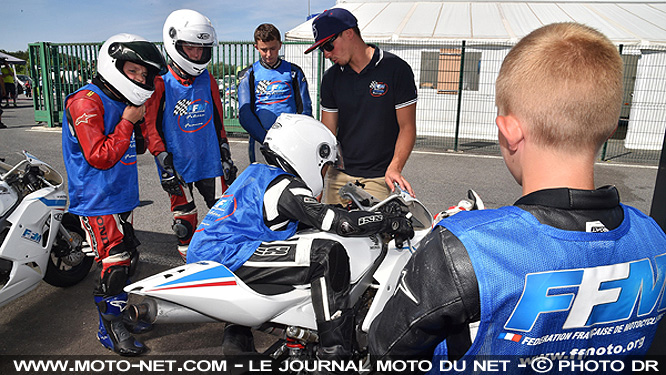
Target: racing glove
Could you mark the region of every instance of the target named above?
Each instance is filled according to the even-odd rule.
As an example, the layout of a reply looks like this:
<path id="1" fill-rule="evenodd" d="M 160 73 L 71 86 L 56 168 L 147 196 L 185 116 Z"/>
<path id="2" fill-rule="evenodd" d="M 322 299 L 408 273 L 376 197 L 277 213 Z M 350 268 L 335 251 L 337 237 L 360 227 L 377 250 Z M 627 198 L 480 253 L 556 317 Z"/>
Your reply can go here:
<path id="1" fill-rule="evenodd" d="M 402 248 L 403 242 L 414 237 L 414 230 L 411 221 L 403 214 L 388 213 L 384 215 L 384 224 L 382 232 L 392 235 L 395 239 L 396 247 Z"/>
<path id="2" fill-rule="evenodd" d="M 175 195 L 182 196 L 182 191 L 180 187 L 180 183 L 175 170 L 173 163 L 173 157 L 171 153 L 164 151 L 156 155 L 156 160 L 160 168 L 161 176 L 161 183 L 162 187 L 165 191 L 171 195 Z"/>
<path id="3" fill-rule="evenodd" d="M 236 166 L 235 166 L 231 157 L 231 154 L 228 142 L 225 140 L 220 144 L 221 160 L 223 168 L 223 175 L 226 185 L 230 186 L 236 178 L 238 170 Z"/>

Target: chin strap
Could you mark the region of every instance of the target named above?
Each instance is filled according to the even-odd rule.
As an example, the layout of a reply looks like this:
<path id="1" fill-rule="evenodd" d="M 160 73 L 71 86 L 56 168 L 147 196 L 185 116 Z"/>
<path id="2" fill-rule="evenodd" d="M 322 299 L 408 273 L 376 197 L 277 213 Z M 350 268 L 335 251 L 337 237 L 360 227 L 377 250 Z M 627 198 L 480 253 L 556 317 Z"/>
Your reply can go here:
<path id="1" fill-rule="evenodd" d="M 181 80 L 190 82 L 194 80 L 196 77 L 191 75 L 183 70 L 173 61 L 173 60 L 168 63 L 171 68 Z"/>
<path id="2" fill-rule="evenodd" d="M 98 74 L 93 78 L 92 83 L 94 84 L 102 90 L 104 94 L 108 96 L 112 99 L 116 101 L 123 102 L 129 105 L 129 101 L 107 81 L 99 74 Z"/>

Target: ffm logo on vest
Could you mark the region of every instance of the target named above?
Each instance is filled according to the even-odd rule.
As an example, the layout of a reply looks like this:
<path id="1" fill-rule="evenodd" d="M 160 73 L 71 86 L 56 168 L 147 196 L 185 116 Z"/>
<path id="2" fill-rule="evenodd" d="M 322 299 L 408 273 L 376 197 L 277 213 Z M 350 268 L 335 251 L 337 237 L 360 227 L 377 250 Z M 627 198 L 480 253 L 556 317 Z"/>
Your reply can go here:
<path id="1" fill-rule="evenodd" d="M 567 313 L 562 329 L 571 329 L 589 327 L 593 325 L 620 322 L 631 318 L 635 309 L 638 319 L 655 311 L 660 312 L 666 310 L 666 300 L 663 296 L 666 282 L 666 253 L 654 258 L 654 268 L 650 259 L 646 259 L 611 265 L 587 268 L 534 273 L 526 275 L 524 287 L 521 297 L 504 327 L 506 329 L 526 332 L 531 330 L 539 319 L 555 313 Z"/>

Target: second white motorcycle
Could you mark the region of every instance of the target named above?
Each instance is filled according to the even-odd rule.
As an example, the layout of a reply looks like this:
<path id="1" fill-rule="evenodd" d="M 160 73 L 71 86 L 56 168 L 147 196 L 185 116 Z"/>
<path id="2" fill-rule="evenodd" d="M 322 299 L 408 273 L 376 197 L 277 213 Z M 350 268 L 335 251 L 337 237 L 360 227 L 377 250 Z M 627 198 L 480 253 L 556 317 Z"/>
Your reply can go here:
<path id="1" fill-rule="evenodd" d="M 80 225 L 78 217 L 66 212 L 67 197 L 62 176 L 49 165 L 23 150 L 23 159 L 13 166 L 0 161 L 0 307 L 36 288 L 42 279 L 52 285 L 62 287 L 74 285 L 86 277 L 93 263 L 91 255 L 83 252 L 85 234 Z"/>

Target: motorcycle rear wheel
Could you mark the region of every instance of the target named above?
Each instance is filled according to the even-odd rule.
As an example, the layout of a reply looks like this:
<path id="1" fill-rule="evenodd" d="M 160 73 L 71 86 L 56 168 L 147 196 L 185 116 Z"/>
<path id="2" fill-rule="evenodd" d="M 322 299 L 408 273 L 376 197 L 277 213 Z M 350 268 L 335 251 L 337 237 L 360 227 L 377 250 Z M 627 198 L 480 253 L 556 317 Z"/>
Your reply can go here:
<path id="1" fill-rule="evenodd" d="M 66 287 L 74 285 L 83 280 L 88 274 L 93 263 L 93 258 L 85 255 L 82 251 L 80 247 L 72 249 L 59 232 L 50 253 L 46 272 L 44 279 L 48 284 L 59 287 Z M 67 212 L 63 217 L 61 224 L 69 231 L 71 235 L 82 241 L 85 237 L 85 233 L 81 227 L 77 216 Z"/>

